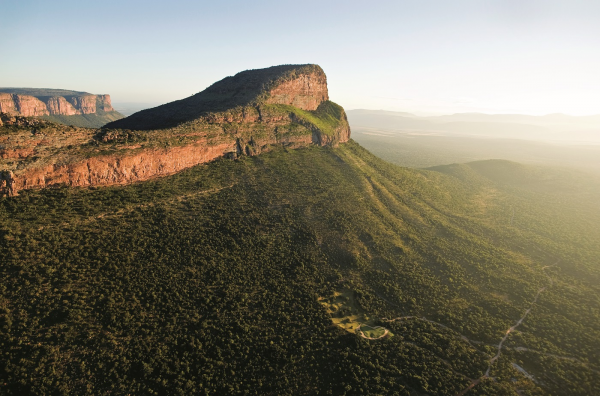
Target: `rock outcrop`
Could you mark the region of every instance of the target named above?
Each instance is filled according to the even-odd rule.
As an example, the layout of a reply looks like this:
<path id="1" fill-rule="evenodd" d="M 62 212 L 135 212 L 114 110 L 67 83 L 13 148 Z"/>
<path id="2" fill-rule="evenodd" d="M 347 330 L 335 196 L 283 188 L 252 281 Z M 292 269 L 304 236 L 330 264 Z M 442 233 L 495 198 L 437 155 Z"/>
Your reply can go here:
<path id="1" fill-rule="evenodd" d="M 244 71 L 215 83 L 203 91 L 187 98 L 138 112 L 128 117 L 105 126 L 112 128 L 123 128 L 141 130 L 169 128 L 188 122 L 203 120 L 214 120 L 214 117 L 229 116 L 232 110 L 241 110 L 242 114 L 261 113 L 261 107 L 271 104 L 289 105 L 302 110 L 315 111 L 321 103 L 328 101 L 327 79 L 323 70 L 317 65 L 283 65 L 262 69 Z"/>
<path id="2" fill-rule="evenodd" d="M 120 113 L 116 112 L 112 106 L 110 95 L 94 95 L 90 93 L 53 89 L 17 88 L 0 88 L 0 111 L 7 114 L 31 117 L 45 117 L 50 120 L 70 125 L 85 126 L 99 126 L 123 117 Z M 79 115 L 96 115 L 88 118 L 74 117 Z"/>
<path id="3" fill-rule="evenodd" d="M 5 128 L 21 128 L 19 133 L 0 134 L 0 169 L 15 170 L 16 189 L 39 188 L 62 185 L 73 186 L 87 186 L 124 184 L 175 173 L 189 167 L 225 157 L 234 159 L 244 155 L 253 156 L 280 146 L 295 148 L 311 145 L 333 146 L 350 140 L 350 128 L 343 108 L 329 100 L 326 77 L 322 69 L 315 65 L 287 65 L 243 72 L 220 81 L 203 91 L 191 97 L 137 113 L 127 118 L 110 123 L 100 130 L 63 127 L 50 123 L 38 125 L 27 119 L 8 114 L 0 116 Z M 91 97 L 82 95 L 75 101 L 66 97 L 54 98 L 47 110 L 67 113 L 91 110 Z M 94 97 L 97 102 L 110 109 L 110 99 Z"/>
<path id="4" fill-rule="evenodd" d="M 49 115 L 63 115 L 68 116 L 82 114 L 91 114 L 101 111 L 107 112 L 114 111 L 109 95 L 94 95 L 90 93 L 51 89 L 0 88 L 0 112 L 16 115 L 31 117 Z"/>
<path id="5" fill-rule="evenodd" d="M 50 115 L 46 104 L 37 98 L 29 95 L 21 95 L 4 93 L 0 92 L 0 112 L 31 117 Z"/>
<path id="6" fill-rule="evenodd" d="M 282 83 L 269 90 L 266 103 L 290 105 L 305 110 L 316 110 L 322 102 L 329 100 L 326 76 L 321 69 L 316 70 L 305 74 L 301 74 L 296 77 Z"/>

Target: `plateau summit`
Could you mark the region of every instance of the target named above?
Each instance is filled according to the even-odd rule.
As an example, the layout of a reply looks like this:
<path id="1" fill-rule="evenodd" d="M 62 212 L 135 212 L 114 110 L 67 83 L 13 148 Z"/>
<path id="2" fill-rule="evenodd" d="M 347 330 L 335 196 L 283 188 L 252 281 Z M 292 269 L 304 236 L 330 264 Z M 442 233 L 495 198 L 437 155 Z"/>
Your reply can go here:
<path id="1" fill-rule="evenodd" d="M 16 116 L 39 117 L 55 122 L 82 127 L 100 127 L 109 122 L 117 120 L 124 117 L 112 107 L 110 95 L 96 95 L 85 92 L 74 91 L 59 89 L 31 88 L 0 88 L 0 112 Z"/>

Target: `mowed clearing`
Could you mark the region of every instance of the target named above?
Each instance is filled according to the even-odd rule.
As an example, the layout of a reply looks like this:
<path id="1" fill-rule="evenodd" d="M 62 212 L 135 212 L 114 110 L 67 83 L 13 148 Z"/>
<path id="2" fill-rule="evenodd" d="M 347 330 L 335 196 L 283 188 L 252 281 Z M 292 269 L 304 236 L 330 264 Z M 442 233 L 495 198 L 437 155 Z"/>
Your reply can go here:
<path id="1" fill-rule="evenodd" d="M 335 291 L 333 296 L 319 298 L 319 302 L 326 308 L 331 317 L 334 324 L 351 333 L 355 334 L 364 335 L 369 339 L 376 339 L 385 336 L 392 336 L 391 332 L 384 328 L 376 325 L 374 320 L 370 318 L 356 300 L 353 291 L 349 289 L 345 289 L 341 291 Z"/>

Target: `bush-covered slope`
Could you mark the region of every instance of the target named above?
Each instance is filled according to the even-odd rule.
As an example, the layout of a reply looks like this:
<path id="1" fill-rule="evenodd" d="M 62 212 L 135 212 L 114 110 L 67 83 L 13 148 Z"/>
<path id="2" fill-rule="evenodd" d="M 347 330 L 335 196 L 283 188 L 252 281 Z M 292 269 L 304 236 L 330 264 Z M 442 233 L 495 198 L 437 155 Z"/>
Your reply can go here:
<path id="1" fill-rule="evenodd" d="M 295 150 L 280 149 L 261 155 L 197 166 L 173 176 L 122 187 L 25 191 L 20 197 L 0 201 L 0 394 L 398 394 L 402 395 L 457 394 L 484 375 L 503 335 L 531 308 L 530 313 L 504 343 L 500 358 L 492 364 L 490 374 L 467 393 L 484 395 L 549 394 L 590 395 L 600 390 L 598 346 L 600 339 L 597 227 L 588 229 L 581 217 L 555 213 L 556 202 L 550 199 L 540 206 L 537 196 L 503 186 L 472 171 L 473 178 L 397 167 L 380 160 L 352 142 L 337 148 L 317 147 Z M 370 341 L 351 331 L 359 322 L 383 327 L 394 335 Z M 589 235 L 576 245 L 562 241 L 560 234 Z M 591 211 L 586 221 L 598 221 L 599 213 Z"/>

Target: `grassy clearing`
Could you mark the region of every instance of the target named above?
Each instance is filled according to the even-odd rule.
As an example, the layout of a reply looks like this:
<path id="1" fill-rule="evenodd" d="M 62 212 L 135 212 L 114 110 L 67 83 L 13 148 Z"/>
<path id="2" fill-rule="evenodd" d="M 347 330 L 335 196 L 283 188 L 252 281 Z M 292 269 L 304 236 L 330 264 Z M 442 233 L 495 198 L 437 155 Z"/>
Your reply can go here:
<path id="1" fill-rule="evenodd" d="M 345 289 L 341 291 L 335 291 L 333 295 L 327 298 L 321 298 L 319 301 L 327 310 L 331 317 L 333 323 L 343 329 L 355 335 L 357 327 L 361 326 L 361 329 L 367 337 L 376 338 L 380 336 L 385 332 L 385 328 L 377 328 L 373 319 L 369 317 L 365 311 L 356 300 L 353 290 Z"/>
<path id="2" fill-rule="evenodd" d="M 364 334 L 365 337 L 370 338 L 379 338 L 385 335 L 387 330 L 383 327 L 379 326 L 372 327 L 374 326 L 364 325 L 364 324 L 360 327 L 360 331 Z M 392 334 L 388 332 L 387 334 L 391 335 Z"/>

